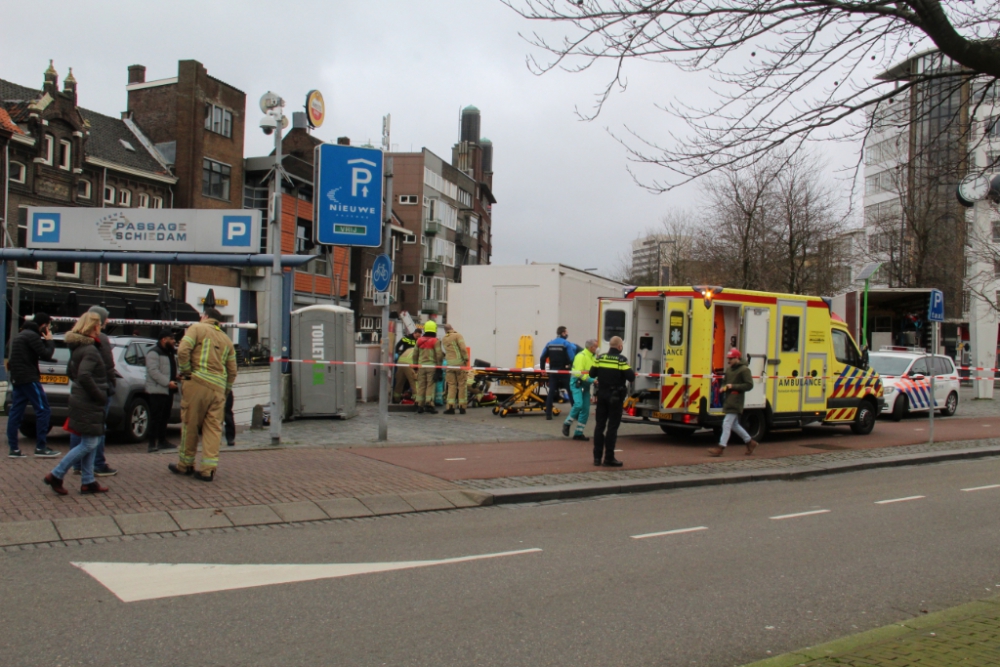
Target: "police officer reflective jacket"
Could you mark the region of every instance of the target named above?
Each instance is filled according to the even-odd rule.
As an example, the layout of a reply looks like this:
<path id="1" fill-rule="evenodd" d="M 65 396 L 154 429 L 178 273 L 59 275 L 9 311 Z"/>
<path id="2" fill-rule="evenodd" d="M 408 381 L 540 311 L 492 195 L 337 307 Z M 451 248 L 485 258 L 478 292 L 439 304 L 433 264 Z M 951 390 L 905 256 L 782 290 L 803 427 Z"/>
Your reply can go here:
<path id="1" fill-rule="evenodd" d="M 624 400 L 626 393 L 626 384 L 635 380 L 635 373 L 630 367 L 626 358 L 613 349 L 608 353 L 598 356 L 588 374 L 597 380 L 597 394 L 598 400 L 609 400 L 614 397 L 618 400 Z"/>

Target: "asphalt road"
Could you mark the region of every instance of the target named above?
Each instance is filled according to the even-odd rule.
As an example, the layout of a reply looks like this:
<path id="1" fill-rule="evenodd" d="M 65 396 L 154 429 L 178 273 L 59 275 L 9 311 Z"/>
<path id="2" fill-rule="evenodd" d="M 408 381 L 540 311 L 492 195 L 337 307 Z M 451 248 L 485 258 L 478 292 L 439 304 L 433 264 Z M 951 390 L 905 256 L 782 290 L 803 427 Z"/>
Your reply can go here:
<path id="1" fill-rule="evenodd" d="M 309 526 L 0 553 L 0 665 L 17 665 L 482 665 L 737 665 L 994 594 L 1000 585 L 1000 460 L 985 460 L 863 472 L 797 482 L 756 483 L 532 506 L 509 506 L 314 524 Z M 542 551 L 474 561 L 124 603 L 74 563 L 320 564 L 426 560 L 533 549 Z M 155 592 L 161 569 L 150 568 L 150 575 L 134 585 Z M 243 575 L 218 567 L 219 580 L 236 581 Z M 639 538 L 633 536 L 693 528 L 703 530 Z"/>

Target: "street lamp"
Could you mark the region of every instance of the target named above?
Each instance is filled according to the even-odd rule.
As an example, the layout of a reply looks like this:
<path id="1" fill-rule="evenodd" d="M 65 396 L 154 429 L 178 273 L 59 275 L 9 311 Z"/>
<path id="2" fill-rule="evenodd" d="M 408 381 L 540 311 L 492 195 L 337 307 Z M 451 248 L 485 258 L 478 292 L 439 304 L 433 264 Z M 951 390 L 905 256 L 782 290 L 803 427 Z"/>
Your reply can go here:
<path id="1" fill-rule="evenodd" d="M 268 241 L 269 251 L 273 257 L 270 276 L 270 398 L 270 432 L 272 445 L 280 445 L 282 414 L 281 385 L 281 363 L 279 359 L 285 358 L 287 351 L 283 346 L 282 305 L 281 231 L 280 229 L 283 173 L 282 160 L 282 131 L 288 124 L 288 119 L 283 115 L 284 100 L 275 93 L 269 91 L 260 98 L 260 108 L 265 115 L 260 122 L 261 129 L 267 135 L 275 134 L 275 158 L 273 178 L 274 189 L 272 203 L 272 217 L 269 228 Z"/>

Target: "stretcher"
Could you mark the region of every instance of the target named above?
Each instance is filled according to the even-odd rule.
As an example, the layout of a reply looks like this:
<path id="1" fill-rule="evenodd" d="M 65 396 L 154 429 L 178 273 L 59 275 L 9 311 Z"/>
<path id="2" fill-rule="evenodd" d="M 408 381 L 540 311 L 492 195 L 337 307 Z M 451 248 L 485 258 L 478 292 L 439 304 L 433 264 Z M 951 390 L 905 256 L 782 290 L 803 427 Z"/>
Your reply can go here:
<path id="1" fill-rule="evenodd" d="M 544 412 L 546 398 L 541 393 L 541 389 L 547 387 L 549 375 L 541 371 L 519 370 L 475 369 L 477 379 L 500 383 L 513 388 L 513 393 L 498 400 L 498 404 L 493 407 L 493 414 L 505 417 L 511 414 L 539 412 Z M 553 406 L 553 414 L 558 415 L 561 411 Z"/>

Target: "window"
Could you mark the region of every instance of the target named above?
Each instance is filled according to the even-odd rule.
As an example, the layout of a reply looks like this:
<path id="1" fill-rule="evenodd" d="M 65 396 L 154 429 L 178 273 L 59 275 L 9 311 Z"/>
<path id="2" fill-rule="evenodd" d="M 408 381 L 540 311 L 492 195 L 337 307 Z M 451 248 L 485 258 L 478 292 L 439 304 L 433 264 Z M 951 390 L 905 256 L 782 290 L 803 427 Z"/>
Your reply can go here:
<path id="1" fill-rule="evenodd" d="M 479 220 L 478 216 L 470 216 L 469 221 L 469 232 L 472 238 L 479 239 Z"/>
<path id="2" fill-rule="evenodd" d="M 22 163 L 16 162 L 10 162 L 9 178 L 11 182 L 24 184 L 26 180 L 26 168 Z"/>
<path id="3" fill-rule="evenodd" d="M 153 196 L 152 199 L 152 208 L 159 209 L 163 208 L 163 197 Z"/>
<path id="4" fill-rule="evenodd" d="M 431 258 L 438 262 L 438 257 L 446 265 L 450 267 L 455 267 L 455 259 L 456 247 L 455 243 L 436 237 L 434 237 Z"/>
<path id="5" fill-rule="evenodd" d="M 445 278 L 440 276 L 434 276 L 424 284 L 424 300 L 433 300 L 443 302 L 447 302 L 447 282 Z"/>
<path id="6" fill-rule="evenodd" d="M 52 135 L 46 134 L 44 140 L 43 146 L 44 154 L 41 159 L 44 164 L 53 165 L 55 140 Z"/>
<path id="7" fill-rule="evenodd" d="M 77 197 L 80 199 L 90 199 L 92 192 L 92 187 L 90 181 L 84 180 L 80 180 L 77 184 Z"/>
<path id="8" fill-rule="evenodd" d="M 951 360 L 946 357 L 933 357 L 934 372 L 936 376 L 950 375 L 955 372 L 954 366 Z"/>
<path id="9" fill-rule="evenodd" d="M 468 192 L 463 189 L 459 188 L 458 191 L 458 196 L 457 198 L 460 203 L 467 207 L 471 207 L 472 203 L 472 195 Z"/>
<path id="10" fill-rule="evenodd" d="M 135 147 L 128 141 L 124 139 L 119 139 L 120 144 L 124 147 L 127 151 L 135 153 L 136 151 Z"/>
<path id="11" fill-rule="evenodd" d="M 230 166 L 225 164 L 208 159 L 203 159 L 203 195 L 214 198 L 226 200 L 230 200 L 230 178 L 231 170 Z"/>
<path id="12" fill-rule="evenodd" d="M 444 226 L 453 230 L 457 230 L 457 209 L 444 201 L 439 199 L 430 199 L 427 212 L 427 220 L 438 220 Z"/>
<path id="13" fill-rule="evenodd" d="M 131 206 L 131 191 L 125 189 L 121 189 L 118 193 L 118 205 L 123 207 L 127 207 Z"/>
<path id="14" fill-rule="evenodd" d="M 155 269 L 153 264 L 140 264 L 136 266 L 136 282 L 147 284 L 154 282 Z"/>
<path id="15" fill-rule="evenodd" d="M 414 274 L 402 274 L 402 284 L 415 284 L 415 278 Z"/>
<path id="16" fill-rule="evenodd" d="M 847 333 L 838 329 L 832 329 L 832 337 L 835 357 L 839 362 L 862 369 L 863 365 L 861 355 Z"/>
<path id="17" fill-rule="evenodd" d="M 892 172 L 890 170 L 886 170 L 866 177 L 865 182 L 865 195 L 870 195 L 882 192 L 891 192 L 895 191 Z"/>
<path id="18" fill-rule="evenodd" d="M 995 139 L 1000 138 L 1000 116 L 995 116 L 985 121 L 985 126 L 986 128 L 985 135 L 991 139 Z"/>
<path id="19" fill-rule="evenodd" d="M 608 343 L 611 338 L 616 336 L 624 338 L 625 332 L 626 313 L 622 310 L 606 310 L 603 314 L 603 340 Z"/>
<path id="20" fill-rule="evenodd" d="M 137 199 L 137 207 L 142 208 L 148 208 L 150 199 L 148 194 L 144 193 L 139 193 Z"/>
<path id="21" fill-rule="evenodd" d="M 442 176 L 425 167 L 424 170 L 424 184 L 453 199 L 457 199 L 457 185 L 448 181 L 444 180 Z"/>
<path id="22" fill-rule="evenodd" d="M 416 236 L 413 234 L 406 234 L 403 238 L 403 244 L 416 244 Z"/>
<path id="23" fill-rule="evenodd" d="M 206 104 L 205 115 L 205 129 L 229 138 L 232 136 L 232 125 L 233 117 L 232 112 L 216 105 Z"/>
<path id="24" fill-rule="evenodd" d="M 800 318 L 797 316 L 784 316 L 782 319 L 782 329 L 781 352 L 798 352 L 800 339 Z"/>
<path id="25" fill-rule="evenodd" d="M 107 266 L 107 278 L 108 282 L 122 283 L 127 282 L 127 265 L 122 263 L 109 263 Z"/>
<path id="26" fill-rule="evenodd" d="M 994 276 L 996 277 L 1000 277 L 1000 258 L 994 258 Z"/>
<path id="27" fill-rule="evenodd" d="M 865 165 L 871 165 L 897 159 L 902 155 L 904 143 L 906 136 L 901 134 L 900 135 L 880 141 L 865 148 Z"/>
<path id="28" fill-rule="evenodd" d="M 155 345 L 150 342 L 134 342 L 127 347 L 123 357 L 124 361 L 129 365 L 134 366 L 145 366 L 145 359 L 146 355 Z"/>
<path id="29" fill-rule="evenodd" d="M 116 189 L 112 186 L 105 186 L 104 191 L 104 203 L 107 204 L 114 205 L 116 202 Z"/>
<path id="30" fill-rule="evenodd" d="M 17 247 L 23 248 L 27 248 L 28 228 L 28 212 L 26 207 L 18 207 Z M 18 271 L 32 273 L 41 273 L 42 266 L 40 262 L 26 260 L 17 262 Z"/>
<path id="31" fill-rule="evenodd" d="M 80 278 L 79 267 L 80 267 L 79 263 L 71 262 L 56 262 L 56 273 L 57 277 L 76 278 Z"/>
<path id="32" fill-rule="evenodd" d="M 929 375 L 927 360 L 926 358 L 920 358 L 915 361 L 908 372 L 909 376 L 921 375 L 924 376 Z"/>
<path id="33" fill-rule="evenodd" d="M 405 205 L 416 205 L 418 202 L 418 195 L 399 195 L 399 203 Z"/>
<path id="34" fill-rule="evenodd" d="M 72 166 L 71 155 L 71 145 L 69 141 L 64 140 L 60 140 L 59 145 L 59 168 L 65 170 L 71 170 Z"/>

